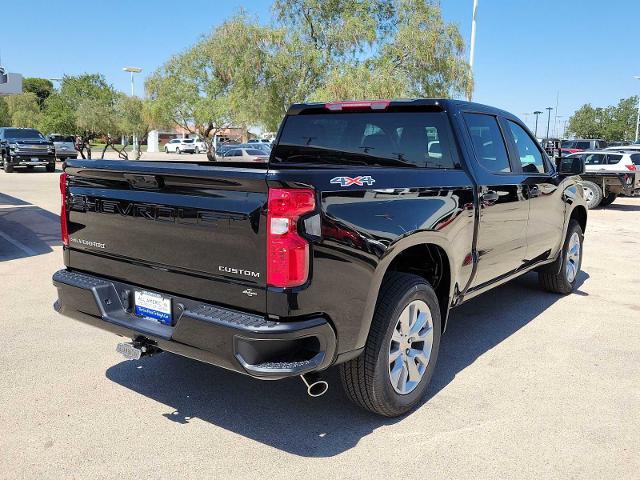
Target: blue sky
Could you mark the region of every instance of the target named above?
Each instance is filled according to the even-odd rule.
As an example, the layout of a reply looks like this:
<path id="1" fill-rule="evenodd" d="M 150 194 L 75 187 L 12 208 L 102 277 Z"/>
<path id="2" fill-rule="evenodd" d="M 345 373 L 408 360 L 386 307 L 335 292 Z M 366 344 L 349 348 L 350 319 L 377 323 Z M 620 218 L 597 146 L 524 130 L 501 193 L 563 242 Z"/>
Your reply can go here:
<path id="1" fill-rule="evenodd" d="M 560 123 L 584 102 L 604 106 L 640 92 L 640 81 L 631 78 L 640 74 L 640 0 L 612 0 L 605 2 L 590 0 L 479 0 L 475 66 L 476 89 L 474 100 L 503 108 L 525 118 L 524 113 L 555 106 L 558 92 Z M 32 0 L 28 2 L 6 1 L 1 8 L 3 21 L 0 49 L 3 64 L 11 71 L 28 76 L 51 77 L 88 72 L 101 72 L 119 89 L 129 92 L 129 77 L 121 69 L 128 64 L 142 67 L 147 74 L 163 63 L 170 55 L 180 52 L 229 16 L 243 8 L 269 22 L 271 0 L 194 0 L 182 3 L 163 0 L 53 1 Z M 444 18 L 458 25 L 465 39 L 469 40 L 473 0 L 442 0 Z"/>

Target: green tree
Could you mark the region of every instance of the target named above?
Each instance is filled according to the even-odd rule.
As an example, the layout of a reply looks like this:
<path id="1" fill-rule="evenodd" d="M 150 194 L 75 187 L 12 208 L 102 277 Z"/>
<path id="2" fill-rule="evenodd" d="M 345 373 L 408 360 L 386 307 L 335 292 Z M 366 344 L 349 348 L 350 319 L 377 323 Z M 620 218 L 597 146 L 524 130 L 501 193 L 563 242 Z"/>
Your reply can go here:
<path id="1" fill-rule="evenodd" d="M 634 138 L 636 121 L 638 96 L 633 96 L 626 99 L 621 99 L 617 105 L 609 106 L 604 108 L 594 107 L 589 104 L 584 105 L 580 108 L 570 117 L 567 130 L 570 135 L 580 138 L 601 138 L 610 141 L 630 140 Z"/>
<path id="2" fill-rule="evenodd" d="M 443 21 L 439 4 L 429 0 L 276 0 L 274 4 L 275 18 L 272 26 L 265 26 L 243 12 L 225 22 L 187 51 L 172 58 L 148 79 L 146 86 L 153 103 L 154 118 L 157 123 L 179 125 L 188 131 L 206 136 L 225 125 L 259 125 L 271 131 L 276 129 L 290 104 L 310 100 L 336 100 L 417 96 L 452 96 L 469 95 L 474 87 L 470 70 L 464 58 L 464 42 L 456 26 Z"/>
<path id="3" fill-rule="evenodd" d="M 235 103 L 233 92 L 230 91 L 232 78 L 237 78 L 237 67 L 233 52 L 242 50 L 243 38 L 236 36 L 228 36 L 242 33 L 239 28 L 248 24 L 238 18 L 226 22 L 212 33 L 181 54 L 173 57 L 146 80 L 145 87 L 151 101 L 148 108 L 148 118 L 151 124 L 156 127 L 178 126 L 192 134 L 197 134 L 204 140 L 211 158 L 213 137 L 222 129 L 230 125 L 234 116 L 232 112 Z M 234 42 L 229 42 L 227 38 L 234 38 Z"/>
<path id="4" fill-rule="evenodd" d="M 76 133 L 75 111 L 73 107 L 58 93 L 54 93 L 45 100 L 39 124 L 39 129 L 46 134 L 56 133 L 68 135 L 72 135 Z"/>
<path id="5" fill-rule="evenodd" d="M 42 109 L 46 100 L 53 92 L 53 85 L 51 81 L 47 79 L 41 78 L 28 77 L 23 79 L 23 92 L 29 92 L 34 93 L 38 98 L 38 104 Z"/>
<path id="6" fill-rule="evenodd" d="M 128 142 L 129 135 L 134 135 L 138 138 L 139 142 L 143 142 L 147 137 L 151 127 L 149 110 L 150 102 L 141 99 L 137 97 L 132 97 L 122 94 L 117 94 L 112 119 L 113 117 L 114 125 L 104 126 L 110 130 L 106 137 L 106 142 L 100 158 L 104 158 L 105 151 L 110 147 L 117 152 L 120 158 L 127 160 L 129 159 L 129 155 L 126 149 Z M 124 145 L 118 146 L 114 140 L 114 133 L 118 136 L 122 136 L 126 139 Z M 141 156 L 141 151 L 139 148 L 133 152 L 135 160 L 139 160 Z"/>
<path id="7" fill-rule="evenodd" d="M 60 126 L 66 126 L 73 117 L 73 134 L 79 137 L 80 153 L 83 158 L 91 158 L 90 142 L 101 136 L 105 136 L 117 130 L 115 106 L 117 94 L 111 85 L 107 83 L 104 77 L 99 74 L 85 74 L 77 76 L 65 76 L 62 80 L 58 96 L 55 101 L 55 108 L 47 109 L 45 104 L 45 122 L 49 121 L 49 115 L 54 117 L 51 122 Z"/>
<path id="8" fill-rule="evenodd" d="M 21 94 L 9 96 L 5 100 L 8 107 L 8 111 L 11 118 L 11 125 L 17 127 L 36 128 L 39 122 L 40 112 L 38 104 L 38 99 L 36 95 L 30 92 Z"/>
<path id="9" fill-rule="evenodd" d="M 0 97 L 0 126 L 9 126 L 11 123 L 11 115 L 10 117 L 8 106 L 4 98 Z"/>

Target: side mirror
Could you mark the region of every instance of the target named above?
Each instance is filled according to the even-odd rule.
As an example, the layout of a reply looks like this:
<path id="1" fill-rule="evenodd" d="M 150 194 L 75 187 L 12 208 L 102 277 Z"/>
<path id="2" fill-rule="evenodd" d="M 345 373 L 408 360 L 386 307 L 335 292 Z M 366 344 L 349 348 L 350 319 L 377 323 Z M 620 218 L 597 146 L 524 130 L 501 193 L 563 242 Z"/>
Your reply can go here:
<path id="1" fill-rule="evenodd" d="M 563 175 L 582 175 L 585 171 L 585 167 L 584 160 L 578 156 L 573 157 L 568 157 L 560 158 L 560 164 L 558 170 L 559 173 Z"/>

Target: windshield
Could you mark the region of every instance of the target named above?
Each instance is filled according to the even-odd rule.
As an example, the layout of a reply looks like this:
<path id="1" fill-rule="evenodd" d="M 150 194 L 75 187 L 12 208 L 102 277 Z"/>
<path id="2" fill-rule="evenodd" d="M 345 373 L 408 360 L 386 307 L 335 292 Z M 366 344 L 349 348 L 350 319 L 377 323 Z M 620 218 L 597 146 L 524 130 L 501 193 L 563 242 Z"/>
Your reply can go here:
<path id="1" fill-rule="evenodd" d="M 44 136 L 38 131 L 34 129 L 6 129 L 4 134 L 6 139 L 14 139 L 18 140 L 23 139 L 37 139 L 44 140 Z"/>
<path id="2" fill-rule="evenodd" d="M 455 168 L 455 150 L 452 145 L 448 121 L 445 113 L 427 112 L 346 112 L 342 113 L 322 113 L 291 115 L 286 118 L 279 140 L 271 156 L 273 163 L 332 165 L 369 165 L 438 168 Z"/>

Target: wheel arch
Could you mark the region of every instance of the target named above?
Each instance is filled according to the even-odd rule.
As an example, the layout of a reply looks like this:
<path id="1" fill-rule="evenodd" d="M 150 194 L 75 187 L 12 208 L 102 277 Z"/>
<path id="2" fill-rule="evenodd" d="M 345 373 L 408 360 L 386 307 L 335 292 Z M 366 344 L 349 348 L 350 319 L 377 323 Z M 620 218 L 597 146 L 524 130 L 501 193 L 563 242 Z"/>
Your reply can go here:
<path id="1" fill-rule="evenodd" d="M 387 252 L 378 265 L 372 280 L 362 321 L 358 344 L 362 347 L 366 342 L 382 284 L 387 274 L 392 271 L 410 273 L 421 276 L 430 283 L 436 292 L 441 310 L 441 328 L 444 333 L 453 297 L 456 291 L 457 272 L 453 267 L 456 263 L 450 248 L 449 240 L 439 235 L 428 235 L 432 232 L 423 232 L 423 234 L 415 234 L 405 238 L 389 247 Z"/>
<path id="2" fill-rule="evenodd" d="M 579 224 L 581 228 L 583 233 L 586 231 L 587 223 L 587 209 L 581 205 L 577 205 L 571 212 L 569 217 L 569 221 L 572 220 L 576 220 Z"/>

